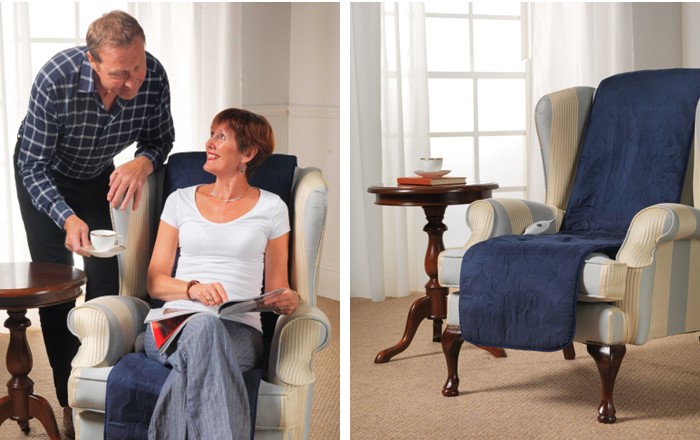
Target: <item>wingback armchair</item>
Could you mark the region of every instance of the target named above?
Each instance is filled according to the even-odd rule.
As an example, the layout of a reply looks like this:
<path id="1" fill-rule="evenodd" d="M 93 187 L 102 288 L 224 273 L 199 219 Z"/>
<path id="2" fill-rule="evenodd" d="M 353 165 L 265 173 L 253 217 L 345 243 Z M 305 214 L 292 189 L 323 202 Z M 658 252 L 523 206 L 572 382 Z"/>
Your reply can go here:
<path id="1" fill-rule="evenodd" d="M 616 376 L 625 353 L 626 344 L 642 345 L 649 339 L 700 330 L 700 279 L 697 268 L 700 261 L 700 171 L 696 165 L 700 156 L 700 107 L 695 105 L 694 134 L 690 131 L 692 145 L 683 182 L 680 203 L 658 203 L 642 208 L 632 219 L 620 248 L 612 257 L 602 253 L 592 253 L 586 257 L 579 272 L 575 314 L 575 334 L 573 340 L 587 345 L 587 350 L 596 362 L 601 378 L 601 400 L 598 410 L 598 422 L 614 423 L 616 419 L 612 396 Z M 459 383 L 457 363 L 460 348 L 464 340 L 460 328 L 460 273 L 465 252 L 477 244 L 496 237 L 523 233 L 530 225 L 539 222 L 545 233 L 555 233 L 562 225 L 575 183 L 582 147 L 589 132 L 592 109 L 597 98 L 595 88 L 575 87 L 549 94 L 540 99 L 535 110 L 536 126 L 544 164 L 546 190 L 545 203 L 524 200 L 492 198 L 469 205 L 466 221 L 471 233 L 464 247 L 444 250 L 439 256 L 438 271 L 440 285 L 457 289 L 448 296 L 447 327 L 442 336 L 442 344 L 448 369 L 448 377 L 442 391 L 445 396 L 457 396 Z M 685 72 L 697 77 L 697 70 L 675 69 L 669 71 L 658 71 L 659 78 Z M 609 113 L 604 118 L 635 118 L 634 112 L 624 113 Z M 572 343 L 564 352 L 566 359 L 572 359 L 575 354 Z M 692 108 L 698 98 L 696 94 L 690 106 L 689 130 L 692 130 Z M 673 112 L 660 116 L 668 120 L 678 117 Z M 641 74 L 631 73 L 630 80 L 637 80 Z M 658 140 L 664 148 L 666 140 Z M 658 161 L 666 160 L 661 154 Z"/>
<path id="2" fill-rule="evenodd" d="M 125 241 L 126 251 L 119 256 L 121 283 L 119 295 L 101 297 L 87 302 L 73 309 L 68 318 L 69 329 L 81 340 L 81 346 L 72 364 L 73 368 L 69 383 L 69 403 L 73 410 L 77 438 L 90 440 L 103 438 L 106 423 L 113 423 L 124 431 L 123 438 L 138 438 L 146 433 L 150 414 L 140 414 L 153 406 L 168 370 L 161 366 L 147 366 L 144 353 L 138 353 L 145 328 L 143 321 L 151 305 L 146 289 L 146 273 L 164 199 L 176 188 L 212 181 L 213 177 L 200 170 L 206 159 L 204 151 L 172 154 L 166 164 L 148 179 L 141 203 L 137 211 L 113 211 L 113 226 Z M 274 154 L 250 177 L 251 184 L 276 193 L 288 204 L 292 230 L 290 240 L 290 285 L 302 296 L 302 305 L 291 315 L 278 317 L 269 311 L 262 314 L 265 346 L 268 352 L 266 368 L 246 376 L 254 422 L 256 439 L 300 439 L 308 437 L 315 380 L 311 357 L 327 345 L 330 335 L 330 325 L 326 316 L 316 305 L 318 266 L 327 208 L 327 187 L 319 169 L 298 167 L 294 156 Z M 137 388 L 129 397 L 137 396 L 124 414 L 113 415 L 106 398 L 109 375 L 118 373 L 127 376 L 135 371 L 154 369 L 158 372 L 130 386 Z M 131 420 L 114 420 L 116 416 L 126 418 Z"/>

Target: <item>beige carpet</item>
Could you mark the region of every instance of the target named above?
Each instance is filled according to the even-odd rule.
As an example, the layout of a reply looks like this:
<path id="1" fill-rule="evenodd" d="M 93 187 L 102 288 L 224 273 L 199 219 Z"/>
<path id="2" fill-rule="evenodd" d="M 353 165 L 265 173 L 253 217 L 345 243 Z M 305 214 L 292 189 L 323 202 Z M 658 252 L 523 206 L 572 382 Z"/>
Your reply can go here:
<path id="1" fill-rule="evenodd" d="M 597 439 L 604 438 L 627 439 L 700 439 L 700 332 L 649 341 L 644 346 L 629 346 L 616 382 L 614 398 L 618 419 L 615 425 L 603 425 L 596 421 L 600 382 L 594 362 L 582 344 L 575 344 L 577 355 L 574 361 L 565 361 L 561 352 L 545 353 L 508 350 L 508 358 L 496 359 L 484 351 L 464 343 L 460 354 L 459 365 L 461 395 L 451 398 L 443 397 L 440 392 L 446 378 L 446 369 L 440 344 L 431 342 L 432 332 L 428 320 L 421 325 L 411 346 L 386 364 L 374 364 L 374 355 L 398 342 L 402 335 L 409 306 L 417 297 L 395 298 L 379 303 L 356 298 L 350 301 L 351 331 L 351 439 L 359 439 Z"/>
<path id="2" fill-rule="evenodd" d="M 332 331 L 330 344 L 314 357 L 314 367 L 317 377 L 315 396 L 312 406 L 311 428 L 310 439 L 315 440 L 335 439 L 339 438 L 339 320 L 339 302 L 320 297 L 318 303 L 319 307 L 325 312 L 331 322 Z M 33 369 L 29 376 L 35 382 L 34 393 L 47 398 L 58 418 L 59 430 L 62 426 L 60 409 L 54 393 L 46 354 L 40 332 L 32 326 L 27 333 L 29 342 L 33 357 Z M 42 439 L 48 439 L 48 435 L 44 431 L 41 423 L 33 418 L 30 422 L 30 435 L 23 435 L 15 421 L 7 420 L 0 426 L 0 439 L 5 440 Z M 9 339 L 9 334 L 0 332 L 0 396 L 6 395 L 6 384 L 10 377 L 5 364 L 5 355 Z"/>

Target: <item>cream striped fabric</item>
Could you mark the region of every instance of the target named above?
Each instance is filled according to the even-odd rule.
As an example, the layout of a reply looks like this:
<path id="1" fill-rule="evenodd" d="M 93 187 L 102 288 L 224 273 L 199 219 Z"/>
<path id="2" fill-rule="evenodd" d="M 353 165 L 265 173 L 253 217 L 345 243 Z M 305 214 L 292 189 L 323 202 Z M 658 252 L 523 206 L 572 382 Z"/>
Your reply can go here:
<path id="1" fill-rule="evenodd" d="M 138 297 L 142 299 L 146 298 L 147 269 L 149 264 L 154 234 L 153 227 L 156 223 L 154 219 L 155 199 L 155 176 L 151 173 L 144 186 L 142 197 L 138 209 L 134 211 L 129 208 L 124 211 L 117 209 L 111 209 L 112 222 L 116 231 L 122 238 L 126 246 L 125 252 L 118 257 L 121 282 L 120 295 Z"/>
<path id="2" fill-rule="evenodd" d="M 633 219 L 622 247 L 618 254 L 618 260 L 638 269 L 632 273 L 637 276 L 629 281 L 625 299 L 617 304 L 627 315 L 629 324 L 626 337 L 630 343 L 642 344 L 648 339 L 700 329 L 700 282 L 697 268 L 700 261 L 700 210 L 680 204 L 659 204 L 640 211 Z"/>
<path id="3" fill-rule="evenodd" d="M 687 305 L 685 321 L 685 332 L 694 331 L 700 329 L 700 269 L 700 244 L 700 240 L 692 240 L 690 247 L 690 256 L 689 265 L 690 269 L 688 290 L 689 294 Z"/>
<path id="4" fill-rule="evenodd" d="M 316 305 L 316 293 L 314 289 L 317 284 L 319 274 L 317 270 L 320 256 L 322 239 L 325 229 L 325 219 L 327 207 L 327 185 L 320 171 L 314 168 L 306 168 L 300 172 L 294 191 L 294 221 L 295 229 L 304 231 L 303 235 L 298 233 L 292 235 L 293 257 L 291 263 L 291 287 L 300 293 L 303 303 Z"/>
<path id="5" fill-rule="evenodd" d="M 268 371 L 268 377 L 272 382 L 277 384 L 306 385 L 315 381 L 312 366 L 312 355 L 326 346 L 330 337 L 330 325 L 327 318 L 320 310 L 303 303 L 294 314 L 286 316 L 280 316 L 272 343 Z"/>
<path id="6" fill-rule="evenodd" d="M 142 331 L 144 326 L 143 321 L 149 309 L 148 304 L 138 298 L 117 296 L 103 296 L 87 302 L 81 306 L 70 310 L 68 317 L 68 329 L 81 340 L 81 345 L 77 354 L 72 363 L 72 368 L 83 367 L 104 367 L 113 365 L 120 358 L 133 350 L 133 345 L 137 335 Z"/>
<path id="7" fill-rule="evenodd" d="M 471 230 L 471 234 L 464 247 L 466 249 L 479 242 L 483 241 L 492 236 L 495 213 L 491 204 L 485 200 L 479 200 L 469 205 L 467 212 L 467 223 Z"/>
<path id="8" fill-rule="evenodd" d="M 579 129 L 579 113 L 578 96 L 574 87 L 547 95 L 551 102 L 552 112 L 551 131 L 549 143 L 550 147 L 548 162 L 547 188 L 545 202 L 555 206 L 562 210 L 566 208 L 575 176 L 575 168 L 578 153 L 580 136 Z"/>

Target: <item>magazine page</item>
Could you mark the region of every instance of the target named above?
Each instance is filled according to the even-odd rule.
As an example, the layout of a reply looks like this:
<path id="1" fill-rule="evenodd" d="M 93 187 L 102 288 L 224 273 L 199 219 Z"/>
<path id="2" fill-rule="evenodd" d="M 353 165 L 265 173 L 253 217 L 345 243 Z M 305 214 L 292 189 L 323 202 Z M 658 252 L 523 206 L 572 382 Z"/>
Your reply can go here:
<path id="1" fill-rule="evenodd" d="M 188 314 L 180 315 L 165 319 L 154 321 L 150 323 L 151 328 L 154 338 L 154 342 L 160 353 L 166 353 L 166 351 L 189 320 L 197 314 L 196 312 L 189 312 Z"/>
<path id="2" fill-rule="evenodd" d="M 280 288 L 255 297 L 244 300 L 239 300 L 229 301 L 219 306 L 219 313 L 221 318 L 225 318 L 240 313 L 269 311 L 272 309 L 264 306 L 263 302 L 267 299 L 273 298 L 279 295 L 285 291 L 285 289 Z"/>
<path id="3" fill-rule="evenodd" d="M 156 308 L 149 310 L 147 316 L 144 321 L 146 323 L 175 317 L 181 315 L 194 313 L 198 312 L 217 313 L 215 308 L 207 306 L 198 302 L 187 300 L 174 300 L 165 303 L 162 308 Z"/>

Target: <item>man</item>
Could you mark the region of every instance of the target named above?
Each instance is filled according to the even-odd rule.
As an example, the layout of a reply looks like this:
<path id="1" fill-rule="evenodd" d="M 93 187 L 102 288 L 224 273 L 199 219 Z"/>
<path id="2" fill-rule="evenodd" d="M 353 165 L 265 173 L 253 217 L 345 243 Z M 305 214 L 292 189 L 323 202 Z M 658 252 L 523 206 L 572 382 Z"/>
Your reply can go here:
<path id="1" fill-rule="evenodd" d="M 174 130 L 170 107 L 170 92 L 166 72 L 158 60 L 145 51 L 145 34 L 135 18 L 121 11 L 113 11 L 94 21 L 87 30 L 86 45 L 68 49 L 57 54 L 41 69 L 33 84 L 27 113 L 19 129 L 14 158 L 18 198 L 33 261 L 73 264 L 73 252 L 83 256 L 87 276 L 86 299 L 119 292 L 117 258 L 89 258 L 89 231 L 95 229 L 112 229 L 109 206 L 137 209 L 147 176 L 163 163 L 174 142 Z M 67 329 L 66 318 L 74 302 L 39 309 L 44 342 L 53 372 L 57 397 L 64 410 L 64 426 L 69 437 L 74 436 L 71 413 L 67 400 L 67 383 L 71 368 L 70 364 L 80 343 Z M 135 141 L 137 145 L 136 158 L 115 168 L 113 157 Z"/>

